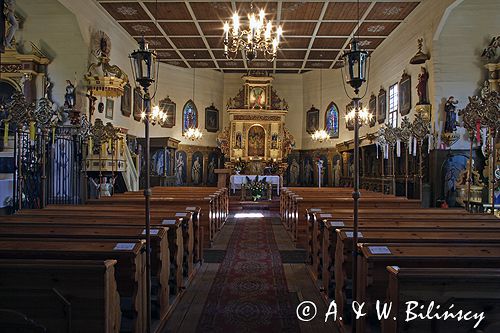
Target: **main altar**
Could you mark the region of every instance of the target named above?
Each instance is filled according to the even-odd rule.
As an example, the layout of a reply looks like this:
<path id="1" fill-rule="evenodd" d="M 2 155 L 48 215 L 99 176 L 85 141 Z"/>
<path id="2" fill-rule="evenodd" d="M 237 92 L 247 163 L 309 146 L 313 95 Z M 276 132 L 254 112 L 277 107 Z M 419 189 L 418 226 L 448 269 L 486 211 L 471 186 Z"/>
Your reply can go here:
<path id="1" fill-rule="evenodd" d="M 285 122 L 288 109 L 288 104 L 284 99 L 280 98 L 272 85 L 273 77 L 261 72 L 254 72 L 242 77 L 243 85 L 236 96 L 227 100 L 226 111 L 229 115 L 229 123 L 218 137 L 218 146 L 225 155 L 227 161 L 224 168 L 252 175 L 280 175 L 287 169 L 286 159 L 294 144 L 294 139 L 285 127 Z"/>

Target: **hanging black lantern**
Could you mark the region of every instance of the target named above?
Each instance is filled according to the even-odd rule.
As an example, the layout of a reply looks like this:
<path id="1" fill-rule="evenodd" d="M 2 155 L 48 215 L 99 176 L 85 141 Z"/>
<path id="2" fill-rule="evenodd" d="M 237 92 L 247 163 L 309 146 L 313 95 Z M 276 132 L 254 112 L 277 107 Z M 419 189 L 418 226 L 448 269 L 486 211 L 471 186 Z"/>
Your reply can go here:
<path id="1" fill-rule="evenodd" d="M 148 88 L 155 80 L 156 76 L 156 53 L 148 48 L 148 45 L 143 37 L 139 42 L 139 49 L 133 52 L 130 57 L 133 63 L 132 69 L 133 67 L 134 77 L 135 81 L 140 84 L 144 88 Z"/>
<path id="2" fill-rule="evenodd" d="M 359 89 L 362 85 L 367 79 L 367 64 L 369 60 L 368 52 L 361 50 L 359 46 L 359 42 L 354 38 L 353 38 L 350 44 L 350 48 L 348 52 L 344 52 L 342 56 L 344 64 L 345 76 L 345 80 L 354 90 L 357 96 Z"/>

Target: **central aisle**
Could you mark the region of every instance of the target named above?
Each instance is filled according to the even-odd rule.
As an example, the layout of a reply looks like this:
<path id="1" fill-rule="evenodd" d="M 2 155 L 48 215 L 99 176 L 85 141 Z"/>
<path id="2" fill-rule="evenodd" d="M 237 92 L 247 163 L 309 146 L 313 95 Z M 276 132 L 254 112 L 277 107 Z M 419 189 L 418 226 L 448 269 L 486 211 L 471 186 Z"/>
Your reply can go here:
<path id="1" fill-rule="evenodd" d="M 292 299 L 295 295 L 289 292 L 286 283 L 283 267 L 271 224 L 273 218 L 237 218 L 235 227 L 228 245 L 226 254 L 213 283 L 210 292 L 197 328 L 197 332 L 299 332 L 299 327 Z"/>
<path id="2" fill-rule="evenodd" d="M 303 261 L 305 257 L 304 251 L 295 249 L 279 219 L 279 215 L 274 212 L 253 210 L 241 211 L 231 215 L 211 249 L 205 249 L 205 261 L 192 283 L 170 317 L 163 332 L 198 332 L 215 332 L 219 333 L 248 332 L 265 333 L 270 332 L 337 332 L 332 322 L 324 324 L 324 315 L 327 310 L 309 276 Z M 318 315 L 316 319 L 308 322 L 298 321 L 296 314 L 296 306 L 304 300 L 312 301 L 317 305 Z M 260 213 L 265 217 L 252 217 Z"/>

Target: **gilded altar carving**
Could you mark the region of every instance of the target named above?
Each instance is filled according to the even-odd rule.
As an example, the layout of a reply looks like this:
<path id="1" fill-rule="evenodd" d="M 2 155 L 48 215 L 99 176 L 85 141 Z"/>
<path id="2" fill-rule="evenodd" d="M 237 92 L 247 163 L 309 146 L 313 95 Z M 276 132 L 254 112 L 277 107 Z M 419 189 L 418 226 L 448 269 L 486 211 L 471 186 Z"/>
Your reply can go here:
<path id="1" fill-rule="evenodd" d="M 274 116 L 260 115 L 251 114 L 247 115 L 236 115 L 232 118 L 235 120 L 242 120 L 261 121 L 271 121 L 271 122 L 275 121 L 279 121 L 282 119 L 278 116 Z"/>
<path id="2" fill-rule="evenodd" d="M 228 100 L 227 109 L 229 116 L 229 125 L 226 129 L 227 133 L 220 133 L 218 141 L 219 146 L 226 154 L 233 163 L 238 160 L 266 163 L 270 161 L 281 163 L 285 161 L 293 146 L 293 138 L 285 128 L 285 119 L 288 109 L 288 105 L 285 99 L 281 98 L 272 86 L 273 78 L 265 73 L 253 73 L 243 77 L 243 86 L 235 97 Z"/>

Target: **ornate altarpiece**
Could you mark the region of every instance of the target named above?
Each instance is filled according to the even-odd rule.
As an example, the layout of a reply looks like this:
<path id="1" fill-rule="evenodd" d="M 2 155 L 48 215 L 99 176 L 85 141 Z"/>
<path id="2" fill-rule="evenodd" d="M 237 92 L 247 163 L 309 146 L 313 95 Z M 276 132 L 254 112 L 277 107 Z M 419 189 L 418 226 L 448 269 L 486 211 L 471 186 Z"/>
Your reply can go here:
<path id="1" fill-rule="evenodd" d="M 255 73 L 241 77 L 244 81 L 243 86 L 235 97 L 228 100 L 226 109 L 229 114 L 229 124 L 219 136 L 218 141 L 219 147 L 230 161 L 229 168 L 232 163 L 240 159 L 249 162 L 248 167 L 250 171 L 257 172 L 263 164 L 273 161 L 283 165 L 293 145 L 293 138 L 285 127 L 285 120 L 288 110 L 288 106 L 285 100 L 280 98 L 272 86 L 273 78 L 265 74 Z"/>

